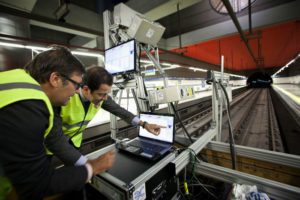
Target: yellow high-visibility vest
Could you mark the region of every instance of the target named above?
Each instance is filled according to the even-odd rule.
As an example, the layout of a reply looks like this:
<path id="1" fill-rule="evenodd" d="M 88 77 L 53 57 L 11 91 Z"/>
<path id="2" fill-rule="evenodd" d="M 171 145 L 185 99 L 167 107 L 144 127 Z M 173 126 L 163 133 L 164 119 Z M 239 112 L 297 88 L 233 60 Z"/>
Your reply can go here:
<path id="1" fill-rule="evenodd" d="M 100 109 L 102 105 L 103 101 L 100 104 L 98 108 L 95 108 L 94 104 L 90 102 L 90 105 L 86 114 L 85 115 L 85 110 L 81 100 L 79 94 L 75 94 L 74 96 L 69 99 L 68 105 L 64 106 L 61 107 L 61 110 L 60 115 L 62 119 L 62 129 L 65 135 L 67 135 L 72 138 L 71 139 L 75 147 L 79 148 L 81 146 L 82 140 L 82 133 L 86 127 L 87 125 L 93 118 Z"/>
<path id="2" fill-rule="evenodd" d="M 48 127 L 45 131 L 44 138 L 48 135 L 53 125 L 53 109 L 50 101 L 48 97 L 41 88 L 40 84 L 27 73 L 22 69 L 9 70 L 11 71 L 0 72 L 0 109 L 6 106 L 19 101 L 26 100 L 43 100 L 46 105 L 49 111 L 49 123 Z"/>
<path id="3" fill-rule="evenodd" d="M 47 128 L 44 133 L 44 139 L 48 135 L 53 125 L 53 109 L 50 101 L 48 97 L 41 88 L 40 84 L 27 73 L 22 69 L 9 70 L 11 71 L 0 72 L 0 109 L 11 104 L 19 101 L 28 100 L 42 100 L 46 105 L 49 111 L 49 124 Z M 12 186 L 8 178 L 0 177 L 0 199 L 4 199 L 9 193 L 12 189 Z"/>

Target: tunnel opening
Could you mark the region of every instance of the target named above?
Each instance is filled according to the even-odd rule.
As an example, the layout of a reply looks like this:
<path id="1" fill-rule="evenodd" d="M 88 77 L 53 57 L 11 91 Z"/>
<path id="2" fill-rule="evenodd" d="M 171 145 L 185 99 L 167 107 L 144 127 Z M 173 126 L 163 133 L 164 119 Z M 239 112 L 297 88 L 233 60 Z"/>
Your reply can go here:
<path id="1" fill-rule="evenodd" d="M 248 87 L 257 88 L 263 88 L 270 87 L 273 82 L 273 80 L 270 75 L 267 74 L 262 72 L 256 72 L 254 73 L 248 77 L 247 81 L 247 85 Z"/>

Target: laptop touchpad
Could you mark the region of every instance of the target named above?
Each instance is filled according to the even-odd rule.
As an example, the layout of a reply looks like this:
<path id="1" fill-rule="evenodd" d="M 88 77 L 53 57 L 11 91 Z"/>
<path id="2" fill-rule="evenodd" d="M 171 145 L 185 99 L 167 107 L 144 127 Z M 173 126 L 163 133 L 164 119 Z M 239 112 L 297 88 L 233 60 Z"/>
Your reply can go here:
<path id="1" fill-rule="evenodd" d="M 127 145 L 126 150 L 133 153 L 139 153 L 143 150 L 141 148 L 132 146 L 128 146 Z"/>

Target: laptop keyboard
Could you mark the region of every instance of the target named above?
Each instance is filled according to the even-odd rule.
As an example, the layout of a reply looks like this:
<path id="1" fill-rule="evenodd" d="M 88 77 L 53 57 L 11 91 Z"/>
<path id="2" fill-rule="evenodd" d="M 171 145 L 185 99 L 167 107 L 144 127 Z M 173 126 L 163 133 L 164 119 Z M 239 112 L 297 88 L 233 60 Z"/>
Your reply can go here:
<path id="1" fill-rule="evenodd" d="M 160 146 L 153 144 L 149 143 L 136 140 L 135 140 L 131 142 L 130 145 L 136 147 L 145 149 L 151 151 L 155 152 L 159 152 L 165 148 L 165 147 Z"/>

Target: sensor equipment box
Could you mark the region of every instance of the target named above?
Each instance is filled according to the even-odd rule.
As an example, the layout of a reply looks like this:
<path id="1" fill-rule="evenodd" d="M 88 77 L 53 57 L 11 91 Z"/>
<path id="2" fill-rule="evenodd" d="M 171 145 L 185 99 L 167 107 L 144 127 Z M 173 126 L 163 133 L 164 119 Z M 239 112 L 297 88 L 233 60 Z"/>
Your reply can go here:
<path id="1" fill-rule="evenodd" d="M 152 91 L 149 92 L 151 105 L 152 104 L 158 104 L 167 103 L 184 100 L 191 99 L 195 97 L 193 86 L 190 86 L 179 85 L 175 86 L 170 86 L 170 87 L 158 90 Z"/>

